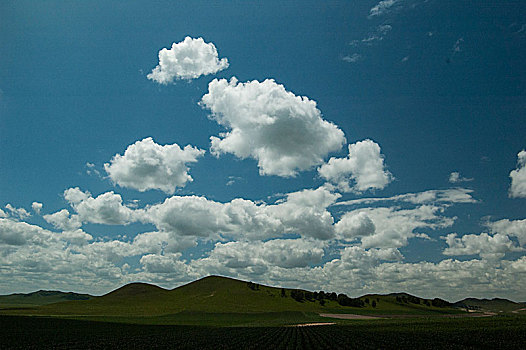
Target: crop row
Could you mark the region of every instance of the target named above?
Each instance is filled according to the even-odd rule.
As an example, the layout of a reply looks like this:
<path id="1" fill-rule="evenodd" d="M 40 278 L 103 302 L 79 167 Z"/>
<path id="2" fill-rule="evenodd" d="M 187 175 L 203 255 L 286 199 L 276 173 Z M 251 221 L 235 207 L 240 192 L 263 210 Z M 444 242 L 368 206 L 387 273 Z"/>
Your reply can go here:
<path id="1" fill-rule="evenodd" d="M 2 317 L 0 319 L 0 349 L 20 349 L 43 348 L 68 349 L 82 348 L 101 349 L 105 348 L 118 349 L 168 348 L 179 349 L 322 349 L 432 348 L 472 348 L 513 349 L 526 348 L 526 325 L 525 318 L 503 318 L 494 322 L 487 320 L 445 321 L 431 324 L 425 321 L 420 322 L 375 324 L 361 323 L 345 326 L 281 327 L 237 327 L 231 328 L 179 326 L 152 326 L 54 319 L 53 318 L 19 317 Z"/>

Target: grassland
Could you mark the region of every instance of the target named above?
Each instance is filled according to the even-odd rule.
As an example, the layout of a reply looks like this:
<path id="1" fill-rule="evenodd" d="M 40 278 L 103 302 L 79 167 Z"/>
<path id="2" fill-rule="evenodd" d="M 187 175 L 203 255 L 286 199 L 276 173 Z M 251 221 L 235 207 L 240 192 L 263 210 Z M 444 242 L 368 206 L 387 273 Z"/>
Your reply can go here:
<path id="1" fill-rule="evenodd" d="M 23 315 L 50 315 L 64 317 L 89 317 L 99 319 L 107 318 L 136 321 L 143 318 L 142 323 L 181 324 L 201 324 L 199 320 L 218 319 L 217 325 L 222 325 L 227 313 L 230 319 L 241 319 L 240 324 L 246 318 L 269 319 L 271 314 L 276 319 L 283 319 L 283 314 L 294 315 L 294 319 L 299 319 L 300 314 L 307 321 L 320 313 L 344 313 L 389 315 L 393 314 L 420 315 L 439 315 L 463 312 L 458 309 L 428 305 L 423 303 L 398 302 L 395 295 L 370 295 L 362 297 L 368 301 L 363 307 L 342 306 L 335 300 L 324 299 L 323 304 L 317 299 L 297 301 L 291 297 L 292 290 L 259 285 L 251 288 L 248 282 L 216 276 L 211 276 L 174 289 L 168 290 L 148 284 L 136 283 L 127 285 L 103 296 L 85 300 L 69 301 L 26 308 L 0 310 L 0 314 Z"/>
<path id="2" fill-rule="evenodd" d="M 292 298 L 293 290 L 259 285 L 223 277 L 211 276 L 171 290 L 143 283 L 129 284 L 102 296 L 88 299 L 63 301 L 64 295 L 49 293 L 37 293 L 29 297 L 15 296 L 33 301 L 20 307 L 11 307 L 0 296 L 0 348 L 94 348 L 131 349 L 135 348 L 234 349 L 307 349 L 432 348 L 474 348 L 511 349 L 526 348 L 526 315 L 510 312 L 523 305 L 500 300 L 487 304 L 493 307 L 508 309 L 491 317 L 472 318 L 473 314 L 446 305 L 434 306 L 432 300 L 420 299 L 407 294 L 369 295 L 361 297 L 362 307 L 341 306 L 336 300 L 313 298 L 311 294 L 299 301 Z M 323 313 L 372 315 L 379 318 L 366 320 L 335 319 L 322 317 Z M 299 323 L 335 323 L 327 326 L 296 327 Z M 60 302 L 49 303 L 53 298 L 58 298 Z M 77 298 L 70 295 L 65 298 Z"/>

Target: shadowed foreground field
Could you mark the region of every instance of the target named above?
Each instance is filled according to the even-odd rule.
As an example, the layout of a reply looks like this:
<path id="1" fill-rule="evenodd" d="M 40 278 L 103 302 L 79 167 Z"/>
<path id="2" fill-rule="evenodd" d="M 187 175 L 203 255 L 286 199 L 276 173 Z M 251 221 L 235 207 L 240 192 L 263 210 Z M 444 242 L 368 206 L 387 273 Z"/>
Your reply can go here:
<path id="1" fill-rule="evenodd" d="M 86 348 L 97 349 L 103 348 L 122 349 L 167 348 L 184 349 L 344 349 L 375 349 L 379 348 L 474 349 L 486 348 L 491 349 L 517 349 L 526 348 L 526 318 L 522 316 L 510 316 L 464 319 L 440 319 L 362 320 L 343 325 L 302 327 L 218 327 L 143 325 L 60 319 L 56 318 L 13 316 L 0 316 L 0 349 L 15 349 L 47 348 L 64 349 Z"/>

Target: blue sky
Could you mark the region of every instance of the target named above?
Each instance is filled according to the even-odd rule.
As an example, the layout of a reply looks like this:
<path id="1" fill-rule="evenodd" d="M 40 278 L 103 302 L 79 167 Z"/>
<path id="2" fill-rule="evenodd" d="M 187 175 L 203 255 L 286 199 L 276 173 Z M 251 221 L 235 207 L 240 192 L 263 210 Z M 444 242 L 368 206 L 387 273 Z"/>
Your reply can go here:
<path id="1" fill-rule="evenodd" d="M 407 291 L 418 295 L 456 300 L 468 296 L 526 299 L 522 288 L 526 283 L 526 179 L 525 74 L 526 32 L 525 5 L 519 1 L 486 1 L 481 4 L 453 1 L 375 0 L 371 1 L 231 2 L 3 1 L 0 10 L 0 293 L 25 292 L 43 288 L 103 293 L 130 281 L 145 281 L 171 288 L 211 273 L 276 285 L 340 291 L 352 295 L 373 292 Z"/>

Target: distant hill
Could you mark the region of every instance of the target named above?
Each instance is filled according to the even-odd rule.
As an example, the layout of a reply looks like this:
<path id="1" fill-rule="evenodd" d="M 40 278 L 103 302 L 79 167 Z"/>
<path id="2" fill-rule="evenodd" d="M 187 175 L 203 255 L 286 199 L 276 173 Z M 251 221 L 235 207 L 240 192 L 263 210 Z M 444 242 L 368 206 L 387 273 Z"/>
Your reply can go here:
<path id="1" fill-rule="evenodd" d="M 69 292 L 40 290 L 35 292 L 25 294 L 21 293 L 6 295 L 0 295 L 0 308 L 13 307 L 26 307 L 43 305 L 65 301 L 88 300 L 94 297 L 87 294 L 82 294 L 71 292 Z"/>
<path id="2" fill-rule="evenodd" d="M 211 313 L 235 314 L 292 312 L 311 313 L 363 313 L 392 314 L 430 314 L 459 312 L 447 305 L 435 305 L 432 300 L 418 298 L 408 294 L 376 295 L 369 295 L 354 299 L 328 292 L 320 293 L 297 289 L 282 289 L 219 276 L 209 276 L 174 289 L 169 290 L 145 283 L 131 283 L 99 297 L 90 297 L 85 300 L 71 300 L 45 305 L 32 309 L 30 313 L 44 315 L 128 316 L 156 316 L 180 314 Z M 10 313 L 25 314 L 25 310 L 16 310 Z"/>
<path id="3" fill-rule="evenodd" d="M 454 307 L 477 311 L 505 312 L 515 311 L 526 307 L 526 303 L 519 303 L 515 302 L 505 299 L 498 298 L 488 299 L 467 298 L 453 304 Z"/>

